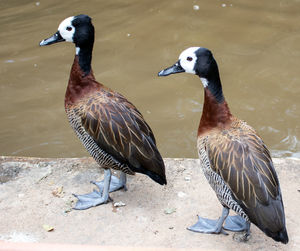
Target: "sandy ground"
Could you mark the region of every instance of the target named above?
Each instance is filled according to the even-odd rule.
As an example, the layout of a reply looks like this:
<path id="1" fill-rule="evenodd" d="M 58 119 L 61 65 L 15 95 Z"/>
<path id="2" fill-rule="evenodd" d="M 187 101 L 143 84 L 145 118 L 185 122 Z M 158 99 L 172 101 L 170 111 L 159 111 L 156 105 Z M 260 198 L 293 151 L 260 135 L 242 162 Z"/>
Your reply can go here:
<path id="1" fill-rule="evenodd" d="M 233 240 L 233 232 L 228 235 L 207 235 L 187 231 L 186 227 L 195 223 L 197 219 L 196 215 L 213 218 L 219 217 L 222 209 L 200 169 L 198 160 L 192 159 L 165 159 L 168 182 L 168 186 L 160 186 L 146 176 L 138 174 L 128 178 L 127 191 L 121 190 L 111 194 L 113 202 L 83 211 L 72 210 L 72 206 L 76 200 L 71 193 L 80 194 L 90 192 L 94 187 L 89 181 L 102 179 L 103 173 L 91 158 L 73 159 L 51 159 L 0 157 L 0 240 L 21 242 L 63 243 L 114 246 L 178 248 L 198 248 L 206 250 L 300 250 L 300 220 L 298 216 L 300 211 L 300 159 L 274 159 L 275 166 L 279 177 L 285 206 L 287 226 L 290 242 L 286 245 L 278 243 L 267 237 L 255 226 L 251 226 L 251 239 L 246 243 L 239 243 Z M 121 202 L 126 205 L 118 208 L 113 205 L 117 202 Z"/>

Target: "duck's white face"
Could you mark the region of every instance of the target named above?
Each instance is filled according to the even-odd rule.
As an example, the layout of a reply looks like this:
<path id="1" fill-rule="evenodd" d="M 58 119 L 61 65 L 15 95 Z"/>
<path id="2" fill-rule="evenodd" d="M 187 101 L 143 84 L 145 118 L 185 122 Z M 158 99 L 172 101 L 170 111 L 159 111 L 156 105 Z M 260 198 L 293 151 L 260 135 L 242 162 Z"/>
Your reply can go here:
<path id="1" fill-rule="evenodd" d="M 202 53 L 208 51 L 207 49 L 200 47 L 190 47 L 182 52 L 179 57 L 179 60 L 172 66 L 163 70 L 158 73 L 159 76 L 169 76 L 167 75 L 183 72 L 199 75 L 200 79 L 201 79 L 202 83 L 205 88 L 208 86 L 209 82 L 205 77 L 202 77 L 199 74 L 199 66 L 196 64 L 199 64 L 199 60 L 201 59 L 199 55 L 202 52 L 199 50 L 203 50 L 203 52 Z M 198 66 L 198 70 L 196 74 L 196 69 Z"/>
<path id="2" fill-rule="evenodd" d="M 197 57 L 195 53 L 200 47 L 190 47 L 182 52 L 179 57 L 179 61 L 181 66 L 185 71 L 187 73 L 196 74 L 195 70 L 195 66 L 197 59 Z"/>
<path id="3" fill-rule="evenodd" d="M 75 28 L 72 24 L 73 19 L 74 21 L 74 16 L 72 16 L 67 18 L 61 22 L 58 28 L 58 30 L 63 39 L 68 42 L 74 42 L 73 39 L 73 37 L 75 32 Z"/>

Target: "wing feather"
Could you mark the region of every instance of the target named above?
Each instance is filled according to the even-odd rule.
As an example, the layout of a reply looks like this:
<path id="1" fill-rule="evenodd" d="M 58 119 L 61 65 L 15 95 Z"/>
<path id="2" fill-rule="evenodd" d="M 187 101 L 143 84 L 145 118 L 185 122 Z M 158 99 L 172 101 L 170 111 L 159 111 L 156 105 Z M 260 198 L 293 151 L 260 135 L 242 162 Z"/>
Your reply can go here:
<path id="1" fill-rule="evenodd" d="M 262 140 L 251 127 L 243 123 L 243 127 L 233 127 L 227 130 L 223 130 L 221 133 L 217 132 L 211 133 L 208 138 L 206 147 L 211 165 L 211 168 L 223 178 L 225 182 L 231 190 L 233 195 L 245 211 L 253 223 L 262 228 L 277 230 L 284 227 L 284 212 L 278 178 L 274 168 L 272 160 L 269 152 Z"/>
<path id="2" fill-rule="evenodd" d="M 86 105 L 83 110 L 82 118 L 82 125 L 94 140 L 99 147 L 106 152 L 111 155 L 122 164 L 126 164 L 134 172 L 141 172 L 146 174 L 160 183 L 165 184 L 165 170 L 162 158 L 156 147 L 156 142 L 152 130 L 146 122 L 140 112 L 128 101 L 122 95 L 115 93 L 102 91 L 99 96 L 99 92 L 88 99 L 85 103 Z"/>

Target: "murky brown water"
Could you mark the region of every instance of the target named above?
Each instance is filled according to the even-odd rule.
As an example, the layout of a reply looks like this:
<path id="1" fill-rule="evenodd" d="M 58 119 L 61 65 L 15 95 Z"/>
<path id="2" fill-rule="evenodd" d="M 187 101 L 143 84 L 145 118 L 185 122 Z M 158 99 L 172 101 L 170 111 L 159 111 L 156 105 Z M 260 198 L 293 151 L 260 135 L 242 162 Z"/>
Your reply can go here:
<path id="1" fill-rule="evenodd" d="M 96 31 L 96 39 L 94 48 L 93 67 L 97 80 L 123 94 L 139 108 L 154 131 L 163 157 L 196 157 L 196 132 L 201 114 L 203 99 L 203 87 L 198 78 L 188 74 L 180 74 L 166 78 L 157 78 L 157 71 L 174 63 L 181 51 L 189 46 L 203 46 L 212 50 L 219 65 L 225 95 L 233 113 L 255 127 L 275 156 L 300 156 L 300 16 L 300 1 L 285 0 L 261 1 L 178 0 L 76 1 L 11 1 L 0 1 L 0 155 L 13 155 L 55 157 L 71 157 L 88 155 L 68 124 L 63 105 L 64 95 L 75 50 L 72 44 L 64 43 L 42 48 L 38 47 L 38 42 L 56 31 L 59 23 L 66 17 L 83 13 L 92 16 Z M 198 5 L 199 9 L 195 11 L 194 5 Z"/>

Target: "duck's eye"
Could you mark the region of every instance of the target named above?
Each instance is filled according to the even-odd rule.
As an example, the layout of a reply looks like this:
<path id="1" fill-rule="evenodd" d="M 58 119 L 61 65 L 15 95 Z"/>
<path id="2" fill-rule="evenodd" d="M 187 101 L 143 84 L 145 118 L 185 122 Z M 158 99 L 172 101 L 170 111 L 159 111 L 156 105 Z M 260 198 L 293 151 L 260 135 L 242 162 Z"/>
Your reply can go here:
<path id="1" fill-rule="evenodd" d="M 188 61 L 192 61 L 194 59 L 191 57 L 187 57 L 186 60 Z"/>
<path id="2" fill-rule="evenodd" d="M 71 31 L 72 29 L 73 28 L 69 26 L 67 27 L 66 28 L 67 31 Z"/>

